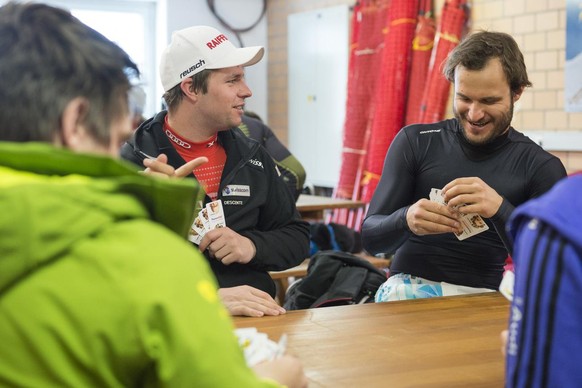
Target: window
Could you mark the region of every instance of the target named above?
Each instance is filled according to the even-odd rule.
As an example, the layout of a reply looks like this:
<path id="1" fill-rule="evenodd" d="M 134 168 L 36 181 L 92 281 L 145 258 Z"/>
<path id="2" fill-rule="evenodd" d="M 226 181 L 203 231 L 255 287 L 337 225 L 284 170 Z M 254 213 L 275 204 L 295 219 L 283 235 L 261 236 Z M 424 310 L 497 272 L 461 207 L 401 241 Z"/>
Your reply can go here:
<path id="1" fill-rule="evenodd" d="M 156 49 L 158 41 L 156 11 L 158 0 L 45 0 L 45 3 L 69 9 L 73 15 L 108 38 L 116 43 L 128 53 L 140 69 L 142 86 L 147 96 L 144 112 L 144 116 L 151 117 L 160 107 L 157 96 L 161 96 L 161 91 L 157 85 L 157 78 Z"/>

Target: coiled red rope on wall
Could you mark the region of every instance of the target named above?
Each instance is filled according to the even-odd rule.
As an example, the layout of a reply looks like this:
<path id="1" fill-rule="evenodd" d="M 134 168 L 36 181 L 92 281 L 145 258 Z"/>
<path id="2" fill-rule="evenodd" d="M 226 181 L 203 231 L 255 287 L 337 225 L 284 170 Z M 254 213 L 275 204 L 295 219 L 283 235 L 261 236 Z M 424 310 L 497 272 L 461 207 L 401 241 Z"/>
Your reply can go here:
<path id="1" fill-rule="evenodd" d="M 406 102 L 413 37 L 415 32 L 419 5 L 417 1 L 401 0 L 391 0 L 388 13 L 389 29 L 385 39 L 379 83 L 376 93 L 376 106 L 368 150 L 366 167 L 362 180 L 362 192 L 361 199 L 366 202 L 370 201 L 377 185 L 381 174 L 386 153 L 391 142 L 404 123 Z"/>
<path id="2" fill-rule="evenodd" d="M 430 123 L 439 121 L 443 119 L 449 98 L 450 84 L 445 78 L 442 73 L 442 65 L 451 50 L 458 45 L 462 37 L 468 17 L 467 1 L 463 0 L 447 0 L 444 5 L 442 13 L 431 60 L 431 67 L 421 106 L 421 114 L 418 122 L 426 123 Z"/>

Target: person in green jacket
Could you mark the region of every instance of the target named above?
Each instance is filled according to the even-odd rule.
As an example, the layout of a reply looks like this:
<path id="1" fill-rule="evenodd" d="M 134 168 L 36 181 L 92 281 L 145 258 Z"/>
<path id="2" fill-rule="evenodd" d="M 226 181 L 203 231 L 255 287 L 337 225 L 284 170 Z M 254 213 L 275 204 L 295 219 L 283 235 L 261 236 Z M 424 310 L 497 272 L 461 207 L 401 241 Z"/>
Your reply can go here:
<path id="1" fill-rule="evenodd" d="M 130 128 L 127 94 L 131 83 L 127 75 L 138 70 L 123 50 L 61 9 L 41 4 L 10 2 L 0 8 L 0 218 L 0 386 L 53 387 L 242 387 L 307 386 L 300 361 L 287 355 L 249 369 L 234 334 L 232 320 L 217 296 L 217 285 L 205 260 L 185 239 L 192 221 L 184 210 L 192 197 L 201 196 L 201 188 L 190 180 L 159 179 L 138 173 L 135 167 L 110 158 L 117 153 L 121 134 Z M 177 177 L 191 172 L 175 171 Z"/>

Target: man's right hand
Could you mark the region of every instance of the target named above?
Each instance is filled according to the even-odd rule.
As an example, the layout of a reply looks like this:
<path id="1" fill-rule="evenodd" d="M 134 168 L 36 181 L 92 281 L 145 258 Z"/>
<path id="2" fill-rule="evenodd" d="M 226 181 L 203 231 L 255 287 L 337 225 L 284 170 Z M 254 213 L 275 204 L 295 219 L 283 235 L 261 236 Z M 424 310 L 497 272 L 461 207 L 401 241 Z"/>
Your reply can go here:
<path id="1" fill-rule="evenodd" d="M 306 388 L 308 385 L 308 381 L 303 369 L 301 361 L 295 357 L 287 355 L 271 360 L 256 365 L 252 368 L 257 375 L 264 378 L 268 378 L 276 381 L 280 384 L 289 388 Z"/>
<path id="2" fill-rule="evenodd" d="M 182 178 L 192 174 L 193 170 L 203 164 L 208 162 L 207 157 L 199 157 L 194 159 L 175 169 L 167 163 L 168 159 L 165 154 L 160 154 L 154 159 L 147 158 L 143 160 L 143 164 L 146 168 L 144 171 L 145 174 L 164 178 L 172 177 L 173 178 Z"/>
<path id="3" fill-rule="evenodd" d="M 240 316 L 261 317 L 265 315 L 280 315 L 285 313 L 286 311 L 283 307 L 279 306 L 276 302 L 270 295 L 263 291 L 247 285 L 225 288 L 219 288 L 218 292 L 219 296 L 229 312 L 233 316 Z"/>
<path id="4" fill-rule="evenodd" d="M 406 221 L 411 232 L 419 236 L 433 234 L 451 233 L 462 232 L 462 227 L 458 219 L 458 214 L 445 205 L 423 198 L 418 201 L 409 207 L 406 214 Z"/>

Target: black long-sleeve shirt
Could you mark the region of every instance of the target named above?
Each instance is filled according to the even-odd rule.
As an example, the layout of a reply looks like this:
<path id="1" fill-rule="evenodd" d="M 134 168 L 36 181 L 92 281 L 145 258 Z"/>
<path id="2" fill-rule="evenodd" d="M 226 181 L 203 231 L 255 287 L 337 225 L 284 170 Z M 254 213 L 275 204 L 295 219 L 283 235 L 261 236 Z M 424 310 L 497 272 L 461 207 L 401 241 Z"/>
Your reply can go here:
<path id="1" fill-rule="evenodd" d="M 394 139 L 387 154 L 381 179 L 371 201 L 368 212 L 362 226 L 362 238 L 365 249 L 374 254 L 381 253 L 394 254 L 391 269 L 391 273 L 406 273 L 436 281 L 441 281 L 475 287 L 497 288 L 501 279 L 505 261 L 512 248 L 504 227 L 515 207 L 546 192 L 567 173 L 559 159 L 545 151 L 531 140 L 513 128 L 490 144 L 483 146 L 474 146 L 465 141 L 456 118 L 437 123 L 412 125 L 402 129 Z M 435 235 L 417 236 L 409 230 L 406 220 L 407 208 L 421 198 L 428 198 L 431 188 L 441 188 L 451 181 L 461 177 L 479 177 L 505 199 L 499 210 L 491 219 L 484 219 L 490 229 L 460 242 L 452 233 Z"/>

